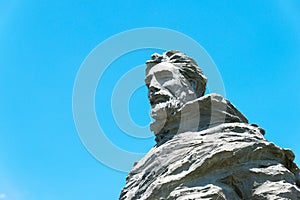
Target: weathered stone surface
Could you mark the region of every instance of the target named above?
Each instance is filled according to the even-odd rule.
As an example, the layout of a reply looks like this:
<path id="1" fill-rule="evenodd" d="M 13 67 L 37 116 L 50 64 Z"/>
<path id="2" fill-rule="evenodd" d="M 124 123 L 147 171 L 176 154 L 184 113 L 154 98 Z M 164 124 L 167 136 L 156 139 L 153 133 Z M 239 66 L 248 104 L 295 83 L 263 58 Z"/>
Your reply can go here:
<path id="1" fill-rule="evenodd" d="M 219 200 L 224 199 L 228 200 L 243 199 L 255 200 L 266 199 L 300 199 L 300 180 L 299 169 L 293 161 L 295 156 L 289 149 L 283 149 L 265 140 L 264 135 L 265 131 L 261 128 L 254 124 L 250 125 L 246 117 L 227 100 L 216 94 L 204 95 L 207 80 L 202 71 L 197 69 L 196 62 L 182 53 L 175 51 L 169 51 L 161 55 L 156 54 L 152 56 L 152 60 L 147 62 L 146 77 L 145 81 L 149 89 L 148 95 L 152 108 L 151 114 L 155 121 L 150 125 L 155 134 L 157 143 L 141 160 L 136 163 L 128 175 L 126 181 L 126 185 L 123 189 L 120 196 L 120 200 L 139 199 L 143 200 L 172 199 L 212 199 Z"/>
<path id="2" fill-rule="evenodd" d="M 295 175 L 298 169 L 293 162 L 294 155 L 290 150 L 280 148 L 269 142 L 264 139 L 260 128 L 242 123 L 228 123 L 197 132 L 188 132 L 177 134 L 171 139 L 167 141 L 162 145 L 153 147 L 146 156 L 135 165 L 128 176 L 126 185 L 122 192 L 121 199 L 219 199 L 274 199 L 279 198 L 296 199 L 300 199 L 300 190 L 296 186 L 296 179 Z"/>

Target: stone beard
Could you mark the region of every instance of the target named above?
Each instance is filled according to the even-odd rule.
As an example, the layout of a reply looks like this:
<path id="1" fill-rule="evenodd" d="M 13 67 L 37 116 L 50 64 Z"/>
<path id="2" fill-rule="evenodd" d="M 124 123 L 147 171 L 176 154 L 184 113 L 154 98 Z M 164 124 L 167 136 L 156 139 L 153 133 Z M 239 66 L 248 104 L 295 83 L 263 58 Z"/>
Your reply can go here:
<path id="1" fill-rule="evenodd" d="M 295 156 L 291 150 L 278 147 L 264 138 L 265 131 L 257 125 L 248 123 L 247 118 L 233 105 L 228 100 L 217 94 L 210 94 L 204 95 L 207 81 L 206 77 L 193 59 L 178 51 L 171 50 L 161 54 L 153 54 L 151 60 L 147 61 L 146 75 L 145 82 L 148 88 L 148 96 L 151 106 L 151 116 L 155 120 L 150 126 L 156 137 L 156 144 L 140 161 L 136 162 L 126 178 L 126 184 L 120 195 L 120 200 L 149 200 L 164 199 L 168 200 L 179 199 L 242 200 L 300 199 L 300 179 L 299 168 L 293 161 Z"/>

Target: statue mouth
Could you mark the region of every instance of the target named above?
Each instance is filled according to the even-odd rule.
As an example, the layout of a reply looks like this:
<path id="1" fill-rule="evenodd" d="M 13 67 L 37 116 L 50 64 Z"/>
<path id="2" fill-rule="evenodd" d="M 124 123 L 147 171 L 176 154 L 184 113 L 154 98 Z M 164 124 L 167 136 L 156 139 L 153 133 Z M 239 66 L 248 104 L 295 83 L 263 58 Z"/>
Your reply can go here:
<path id="1" fill-rule="evenodd" d="M 168 95 L 160 94 L 156 94 L 150 97 L 150 103 L 152 107 L 158 104 L 166 102 L 170 100 L 170 97 Z"/>

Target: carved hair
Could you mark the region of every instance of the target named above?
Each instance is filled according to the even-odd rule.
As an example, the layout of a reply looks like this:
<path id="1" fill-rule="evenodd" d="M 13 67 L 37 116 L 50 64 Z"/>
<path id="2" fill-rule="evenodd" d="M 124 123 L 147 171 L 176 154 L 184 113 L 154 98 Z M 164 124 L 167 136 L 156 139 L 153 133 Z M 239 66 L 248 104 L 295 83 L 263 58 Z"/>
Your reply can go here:
<path id="1" fill-rule="evenodd" d="M 170 50 L 160 55 L 156 53 L 151 56 L 151 60 L 146 62 L 147 66 L 146 71 L 147 74 L 149 72 L 150 68 L 157 64 L 162 62 L 166 62 L 171 63 L 178 68 L 181 73 L 190 83 L 192 87 L 193 87 L 197 97 L 203 96 L 205 92 L 206 88 L 207 79 L 203 72 L 198 66 L 196 62 L 191 58 L 177 50 Z"/>

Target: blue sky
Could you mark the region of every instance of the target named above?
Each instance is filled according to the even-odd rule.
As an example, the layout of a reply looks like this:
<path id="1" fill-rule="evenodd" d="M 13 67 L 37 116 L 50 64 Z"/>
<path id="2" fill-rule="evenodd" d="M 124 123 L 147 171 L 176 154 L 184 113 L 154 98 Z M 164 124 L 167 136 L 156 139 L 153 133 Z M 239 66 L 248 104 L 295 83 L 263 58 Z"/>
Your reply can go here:
<path id="1" fill-rule="evenodd" d="M 292 149 L 296 155 L 296 162 L 300 164 L 299 134 L 300 130 L 300 90 L 299 86 L 300 64 L 300 30 L 299 26 L 300 16 L 300 2 L 295 0 L 283 1 L 195 1 L 187 0 L 183 2 L 165 1 L 116 1 L 112 3 L 101 1 L 34 1 L 0 0 L 0 179 L 0 200 L 28 200 L 79 199 L 116 199 L 125 183 L 126 173 L 114 170 L 102 164 L 89 153 L 80 140 L 73 120 L 72 107 L 72 93 L 76 75 L 83 61 L 98 44 L 111 36 L 130 29 L 148 27 L 160 27 L 172 29 L 188 35 L 204 47 L 217 65 L 226 89 L 226 97 L 246 115 L 251 123 L 256 123 L 266 129 L 266 138 L 279 146 Z M 107 70 L 99 83 L 95 97 L 97 115 L 107 137 L 115 144 L 125 150 L 139 153 L 148 151 L 154 143 L 153 138 L 143 139 L 126 136 L 114 121 L 109 103 L 113 89 L 119 78 L 132 68 L 145 62 L 155 50 L 148 49 L 130 53 L 119 58 Z M 128 106 L 131 117 L 138 125 L 147 125 L 150 120 L 148 115 L 149 109 L 145 87 L 141 87 L 132 96 Z"/>

